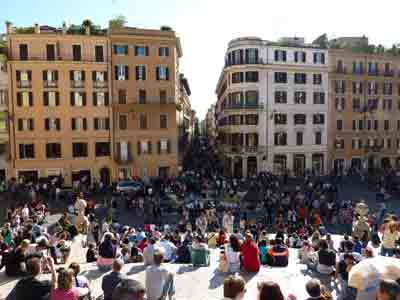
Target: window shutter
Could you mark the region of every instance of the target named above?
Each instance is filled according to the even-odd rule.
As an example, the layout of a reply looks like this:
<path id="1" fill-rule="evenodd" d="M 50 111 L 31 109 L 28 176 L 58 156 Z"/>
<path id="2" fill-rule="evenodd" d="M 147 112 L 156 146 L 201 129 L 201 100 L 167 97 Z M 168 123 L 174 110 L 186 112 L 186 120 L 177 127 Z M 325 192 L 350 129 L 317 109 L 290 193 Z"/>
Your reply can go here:
<path id="1" fill-rule="evenodd" d="M 137 56 L 138 52 L 138 46 L 135 46 L 134 48 L 135 56 Z"/>
<path id="2" fill-rule="evenodd" d="M 17 106 L 22 106 L 22 96 L 21 92 L 18 92 L 17 95 Z"/>
<path id="3" fill-rule="evenodd" d="M 45 120 L 45 130 L 49 130 L 50 128 L 50 123 L 49 125 L 50 121 L 47 117 Z"/>
<path id="4" fill-rule="evenodd" d="M 313 53 L 313 62 L 316 63 L 317 61 L 317 54 L 315 53 Z"/>
<path id="5" fill-rule="evenodd" d="M 47 71 L 45 70 L 43 71 L 42 72 L 42 77 L 43 81 L 47 81 Z"/>
<path id="6" fill-rule="evenodd" d="M 258 49 L 255 50 L 255 55 L 256 63 L 259 63 L 259 60 Z"/>
<path id="7" fill-rule="evenodd" d="M 298 53 L 296 50 L 294 53 L 294 58 L 295 62 L 298 62 Z"/>
<path id="8" fill-rule="evenodd" d="M 114 69 L 114 74 L 115 78 L 113 79 L 118 80 L 118 66 L 115 66 Z"/>
<path id="9" fill-rule="evenodd" d="M 81 75 L 82 73 L 81 79 L 82 77 L 82 81 L 85 81 L 85 71 L 80 71 L 82 72 Z"/>
<path id="10" fill-rule="evenodd" d="M 244 82 L 244 73 L 242 72 L 240 72 L 240 82 Z"/>
<path id="11" fill-rule="evenodd" d="M 75 118 L 72 118 L 71 121 L 71 129 L 74 130 L 76 129 L 76 122 Z"/>
<path id="12" fill-rule="evenodd" d="M 33 106 L 33 93 L 31 92 L 29 92 L 29 106 Z"/>
<path id="13" fill-rule="evenodd" d="M 159 56 L 162 56 L 162 47 L 159 47 L 158 51 L 159 49 L 158 53 L 159 51 Z"/>
<path id="14" fill-rule="evenodd" d="M 49 97 L 48 92 L 44 92 L 43 95 L 43 104 L 44 106 L 48 106 L 49 104 L 48 97 L 48 95 Z"/>
<path id="15" fill-rule="evenodd" d="M 113 45 L 113 50 L 114 54 L 117 54 L 117 45 Z"/>
<path id="16" fill-rule="evenodd" d="M 143 67 L 143 80 L 146 80 L 146 67 Z"/>
<path id="17" fill-rule="evenodd" d="M 108 82 L 108 71 L 104 71 L 104 81 L 107 82 Z"/>
<path id="18" fill-rule="evenodd" d="M 160 80 L 159 76 L 159 72 L 160 68 L 158 65 L 156 68 L 156 80 Z M 400 87 L 399 90 L 400 92 Z"/>
<path id="19" fill-rule="evenodd" d="M 243 55 L 244 57 L 243 53 L 243 49 L 240 49 L 239 52 L 239 56 L 240 54 L 239 60 L 240 64 L 243 64 Z"/>
<path id="20" fill-rule="evenodd" d="M 283 51 L 283 61 L 287 62 L 286 61 L 286 51 Z"/>
<path id="21" fill-rule="evenodd" d="M 84 117 L 82 122 L 83 122 L 82 126 L 83 124 L 83 130 L 85 130 L 86 131 L 88 126 L 87 123 L 87 119 L 85 118 Z"/>
<path id="22" fill-rule="evenodd" d="M 138 80 L 139 78 L 139 66 L 136 66 L 135 69 L 135 79 Z"/>
<path id="23" fill-rule="evenodd" d="M 21 131 L 23 130 L 23 120 L 22 119 L 18 119 L 18 130 Z"/>
<path id="24" fill-rule="evenodd" d="M 161 141 L 158 141 L 157 144 L 158 150 L 158 154 L 162 153 L 161 152 Z"/>
<path id="25" fill-rule="evenodd" d="M 104 100 L 105 106 L 108 106 L 109 104 L 109 93 L 107 92 L 105 92 L 104 96 Z"/>
<path id="26" fill-rule="evenodd" d="M 74 92 L 70 92 L 70 104 L 71 106 L 75 106 L 75 101 Z"/>
<path id="27" fill-rule="evenodd" d="M 109 118 L 105 118 L 105 126 L 106 128 L 104 129 L 109 130 L 110 128 L 110 119 Z"/>
<path id="28" fill-rule="evenodd" d="M 245 52 L 245 63 L 248 64 L 249 62 L 249 49 L 246 49 Z"/>
<path id="29" fill-rule="evenodd" d="M 149 56 L 149 48 L 147 45 L 145 48 L 145 52 L 146 56 Z"/>
<path id="30" fill-rule="evenodd" d="M 166 67 L 166 80 L 169 80 L 169 69 L 170 68 Z"/>
<path id="31" fill-rule="evenodd" d="M 93 106 L 97 106 L 97 92 L 93 92 Z"/>
<path id="32" fill-rule="evenodd" d="M 166 47 L 166 56 L 169 56 L 169 47 Z"/>
<path id="33" fill-rule="evenodd" d="M 116 151 L 116 156 L 114 156 L 118 159 L 122 158 L 121 157 L 121 146 L 120 142 L 117 142 L 116 145 L 116 149 L 115 153 Z"/>
<path id="34" fill-rule="evenodd" d="M 62 130 L 61 129 L 60 119 L 58 118 L 55 120 L 57 132 L 58 131 Z"/>
<path id="35" fill-rule="evenodd" d="M 148 153 L 151 154 L 152 152 L 152 142 L 150 141 L 148 141 Z"/>
<path id="36" fill-rule="evenodd" d="M 127 66 L 125 66 L 125 79 L 128 80 L 129 80 L 129 67 Z"/>
<path id="37" fill-rule="evenodd" d="M 248 146 L 249 146 L 249 136 L 247 133 L 245 136 L 245 145 Z"/>
<path id="38" fill-rule="evenodd" d="M 82 105 L 85 106 L 86 106 L 86 92 L 82 92 Z"/>
<path id="39" fill-rule="evenodd" d="M 57 81 L 58 81 L 58 71 L 57 70 L 52 72 L 54 72 L 54 80 Z"/>
<path id="40" fill-rule="evenodd" d="M 92 71 L 92 81 L 96 81 L 96 71 Z"/>
<path id="41" fill-rule="evenodd" d="M 167 142 L 167 152 L 170 153 L 171 153 L 171 144 L 169 139 Z"/>
<path id="42" fill-rule="evenodd" d="M 98 122 L 98 118 L 94 118 L 94 130 L 98 130 L 99 129 Z"/>
<path id="43" fill-rule="evenodd" d="M 124 51 L 126 55 L 128 55 L 128 51 L 129 51 L 128 45 L 125 45 L 124 47 Z"/>
<path id="44" fill-rule="evenodd" d="M 71 70 L 69 71 L 70 75 L 70 81 L 74 81 L 74 71 Z"/>
<path id="45" fill-rule="evenodd" d="M 28 119 L 29 129 L 29 130 L 33 131 L 34 129 L 34 121 L 32 118 Z"/>
<path id="46" fill-rule="evenodd" d="M 321 63 L 324 64 L 325 64 L 325 53 L 322 53 L 321 56 Z"/>
<path id="47" fill-rule="evenodd" d="M 140 155 L 141 153 L 141 144 L 139 140 L 137 143 L 137 154 Z"/>
<path id="48" fill-rule="evenodd" d="M 55 102 L 56 106 L 59 106 L 60 104 L 60 97 L 59 92 L 56 92 L 55 95 Z"/>
<path id="49" fill-rule="evenodd" d="M 32 71 L 27 71 L 28 77 L 28 81 L 32 81 Z"/>
<path id="50" fill-rule="evenodd" d="M 21 74 L 19 70 L 17 70 L 16 73 L 16 80 L 19 81 L 21 80 Z"/>

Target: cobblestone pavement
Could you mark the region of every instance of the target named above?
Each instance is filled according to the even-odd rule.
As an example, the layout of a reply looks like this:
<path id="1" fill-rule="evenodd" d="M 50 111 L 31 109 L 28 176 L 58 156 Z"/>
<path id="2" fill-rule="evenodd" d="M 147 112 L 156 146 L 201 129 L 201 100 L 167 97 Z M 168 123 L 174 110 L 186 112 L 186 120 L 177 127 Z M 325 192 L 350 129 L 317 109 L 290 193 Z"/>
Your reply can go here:
<path id="1" fill-rule="evenodd" d="M 190 265 L 174 264 L 165 264 L 169 270 L 176 274 L 176 300 L 215 300 L 223 298 L 223 281 L 226 276 L 215 271 L 218 264 L 218 250 L 212 250 L 211 263 L 209 267 L 194 267 Z M 256 274 L 241 274 L 247 281 L 245 300 L 252 300 L 256 299 L 257 291 L 257 283 L 266 280 L 271 280 L 279 283 L 285 296 L 293 293 L 299 300 L 308 298 L 305 289 L 305 284 L 312 274 L 307 269 L 305 265 L 298 263 L 297 256 L 297 250 L 290 248 L 290 259 L 289 266 L 285 268 L 280 268 L 262 267 L 260 271 Z M 82 236 L 78 236 L 71 248 L 71 255 L 70 262 L 74 261 L 80 263 L 82 274 L 88 277 L 93 295 L 97 297 L 102 294 L 101 285 L 102 278 L 106 273 L 99 272 L 95 264 L 87 264 L 84 259 L 86 251 L 82 251 L 81 242 Z M 145 273 L 143 264 L 128 264 L 123 267 L 122 272 L 130 278 L 139 280 L 144 284 L 145 278 Z M 0 274 L 0 300 L 9 293 L 15 285 L 18 280 L 6 277 L 3 270 Z M 337 293 L 336 286 L 328 279 L 325 283 L 330 285 L 335 300 Z M 335 243 L 339 241 L 340 236 L 334 236 Z M 49 278 L 49 275 L 42 275 L 43 278 Z"/>

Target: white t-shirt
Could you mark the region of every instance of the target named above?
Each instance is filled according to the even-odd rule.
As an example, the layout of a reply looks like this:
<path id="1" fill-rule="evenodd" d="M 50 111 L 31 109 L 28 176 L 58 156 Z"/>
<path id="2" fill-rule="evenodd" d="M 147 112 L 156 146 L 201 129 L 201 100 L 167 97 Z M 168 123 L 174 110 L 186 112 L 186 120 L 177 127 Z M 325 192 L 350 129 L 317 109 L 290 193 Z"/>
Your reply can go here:
<path id="1" fill-rule="evenodd" d="M 175 252 L 177 248 L 174 244 L 169 241 L 165 240 L 161 240 L 159 243 L 159 247 L 163 248 L 164 252 L 164 259 L 168 261 L 169 261 L 173 258 L 174 250 Z"/>

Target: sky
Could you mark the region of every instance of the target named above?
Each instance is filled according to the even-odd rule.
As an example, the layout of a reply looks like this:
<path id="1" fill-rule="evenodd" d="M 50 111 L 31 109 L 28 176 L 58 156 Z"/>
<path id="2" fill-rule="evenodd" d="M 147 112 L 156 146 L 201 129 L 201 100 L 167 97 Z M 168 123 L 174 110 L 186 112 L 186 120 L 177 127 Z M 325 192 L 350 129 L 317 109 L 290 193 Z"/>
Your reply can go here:
<path id="1" fill-rule="evenodd" d="M 80 24 L 85 19 L 90 19 L 95 23 L 106 27 L 110 18 L 121 14 L 126 17 L 129 26 L 148 28 L 158 28 L 164 24 L 174 28 L 181 40 L 183 51 L 183 57 L 180 63 L 181 72 L 188 78 L 192 93 L 191 97 L 192 107 L 196 110 L 198 118 L 202 119 L 210 105 L 216 102 L 215 88 L 223 66 L 228 42 L 235 38 L 243 36 L 255 36 L 268 40 L 276 40 L 283 36 L 292 36 L 305 37 L 308 43 L 323 33 L 327 33 L 329 38 L 342 36 L 365 35 L 370 38 L 370 43 L 383 45 L 390 48 L 393 43 L 400 43 L 398 25 L 400 2 L 395 0 L 284 0 L 156 0 L 1 0 L 0 27 L 8 20 L 19 26 L 30 26 L 35 23 L 59 26 L 64 22 Z"/>

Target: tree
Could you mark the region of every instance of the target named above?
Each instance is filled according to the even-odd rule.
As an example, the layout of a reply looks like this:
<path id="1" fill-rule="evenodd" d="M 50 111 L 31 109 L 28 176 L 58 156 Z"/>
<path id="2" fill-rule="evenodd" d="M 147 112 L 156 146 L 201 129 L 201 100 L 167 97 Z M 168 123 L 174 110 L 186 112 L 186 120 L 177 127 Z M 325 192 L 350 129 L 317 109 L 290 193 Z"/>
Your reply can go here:
<path id="1" fill-rule="evenodd" d="M 162 26 L 161 26 L 160 30 L 163 31 L 172 31 L 172 28 L 169 26 L 164 25 Z"/>
<path id="2" fill-rule="evenodd" d="M 82 24 L 83 27 L 90 27 L 90 29 L 93 25 L 92 21 L 89 19 L 87 19 L 83 21 Z"/>
<path id="3" fill-rule="evenodd" d="M 328 38 L 326 33 L 323 34 L 318 37 L 313 42 L 313 44 L 316 44 L 320 46 L 320 47 L 325 49 L 328 48 Z"/>
<path id="4" fill-rule="evenodd" d="M 383 45 L 379 44 L 376 49 L 376 53 L 379 54 L 383 54 L 385 51 L 385 47 L 384 49 Z"/>
<path id="5" fill-rule="evenodd" d="M 111 29 L 120 28 L 126 25 L 127 21 L 125 16 L 121 15 L 117 15 L 119 16 L 116 16 L 112 19 L 109 22 L 109 26 Z"/>

